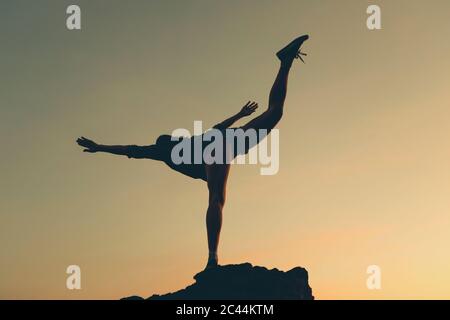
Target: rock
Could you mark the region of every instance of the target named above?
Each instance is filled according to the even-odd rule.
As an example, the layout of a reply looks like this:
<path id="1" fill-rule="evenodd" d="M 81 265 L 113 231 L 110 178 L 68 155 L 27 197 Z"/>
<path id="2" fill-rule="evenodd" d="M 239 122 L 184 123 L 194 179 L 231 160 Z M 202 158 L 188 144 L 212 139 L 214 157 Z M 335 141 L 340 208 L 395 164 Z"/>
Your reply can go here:
<path id="1" fill-rule="evenodd" d="M 138 296 L 129 296 L 131 297 L 127 297 L 120 299 L 123 300 L 129 300 L 136 301 L 145 300 L 142 297 Z"/>
<path id="2" fill-rule="evenodd" d="M 297 267 L 285 272 L 274 269 L 269 270 L 265 267 L 253 266 L 249 263 L 232 265 L 225 265 L 203 271 L 194 276 L 195 283 L 187 287 L 176 292 L 162 295 L 154 295 L 149 298 L 151 300 L 227 300 L 255 299 L 264 300 L 270 299 L 281 300 L 310 300 L 314 299 L 311 288 L 308 283 L 308 272 L 303 268 Z"/>

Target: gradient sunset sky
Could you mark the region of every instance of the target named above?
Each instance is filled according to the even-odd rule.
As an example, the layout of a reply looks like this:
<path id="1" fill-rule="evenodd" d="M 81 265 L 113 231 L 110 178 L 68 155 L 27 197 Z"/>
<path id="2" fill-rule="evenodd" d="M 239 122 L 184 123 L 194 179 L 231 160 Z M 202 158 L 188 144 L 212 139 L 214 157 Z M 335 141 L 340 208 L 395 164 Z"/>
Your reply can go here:
<path id="1" fill-rule="evenodd" d="M 0 160 L 0 299 L 115 299 L 135 294 L 143 296 L 177 290 L 193 282 L 192 276 L 205 266 L 207 255 L 205 220 L 208 193 L 205 184 L 170 170 L 163 163 L 81 152 L 74 140 L 82 135 L 106 144 L 152 144 L 157 136 L 177 128 L 193 129 L 194 119 L 211 126 L 236 112 L 247 100 L 256 100 L 264 110 L 278 64 L 274 53 L 297 35 L 308 33 L 311 39 L 305 44 L 306 64 L 296 63 L 292 68 L 284 116 L 280 124 L 280 170 L 276 176 L 261 176 L 257 165 L 231 167 L 219 254 L 222 264 L 248 262 L 285 271 L 298 265 L 308 269 L 312 290 L 317 299 L 343 299 L 450 298 L 450 57 L 450 2 L 446 0 L 346 1 L 256 0 L 136 0 L 54 1 L 2 0 L 0 4 L 0 137 L 2 149 Z M 82 9 L 82 31 L 66 30 L 66 7 L 77 3 Z M 66 267 L 74 263 L 82 267 L 82 290 L 66 290 Z M 382 11 L 382 30 L 369 31 L 366 26 L 368 4 L 378 4 Z M 366 289 L 366 267 L 375 264 L 382 270 L 382 290 Z"/>

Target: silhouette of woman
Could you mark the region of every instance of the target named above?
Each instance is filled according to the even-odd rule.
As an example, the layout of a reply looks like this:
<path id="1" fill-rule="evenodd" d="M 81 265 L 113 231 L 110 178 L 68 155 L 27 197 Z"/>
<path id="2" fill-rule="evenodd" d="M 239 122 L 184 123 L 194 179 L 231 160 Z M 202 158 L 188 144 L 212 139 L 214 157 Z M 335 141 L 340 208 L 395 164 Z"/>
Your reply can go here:
<path id="1" fill-rule="evenodd" d="M 199 164 L 174 163 L 171 156 L 172 148 L 180 142 L 172 140 L 170 135 L 160 135 L 155 144 L 147 146 L 125 145 L 102 145 L 83 137 L 77 139 L 77 143 L 86 149 L 82 151 L 91 153 L 102 152 L 126 156 L 130 158 L 159 160 L 164 162 L 173 169 L 192 178 L 204 180 L 207 184 L 209 192 L 209 200 L 206 218 L 209 256 L 206 268 L 218 266 L 218 259 L 217 252 L 222 221 L 222 212 L 225 201 L 227 180 L 230 168 L 229 162 L 207 164 L 203 162 Z M 294 40 L 276 54 L 281 63 L 279 70 L 269 95 L 268 109 L 260 115 L 241 127 L 244 131 L 250 129 L 258 130 L 264 129 L 270 132 L 280 120 L 283 114 L 283 108 L 287 90 L 288 75 L 293 61 L 297 58 L 303 60 L 301 56 L 305 54 L 300 51 L 301 44 L 308 39 L 308 35 L 303 35 Z M 256 102 L 248 102 L 238 113 L 213 127 L 220 130 L 225 130 L 238 120 L 255 112 L 258 106 Z M 246 146 L 245 152 L 247 152 L 251 146 Z"/>

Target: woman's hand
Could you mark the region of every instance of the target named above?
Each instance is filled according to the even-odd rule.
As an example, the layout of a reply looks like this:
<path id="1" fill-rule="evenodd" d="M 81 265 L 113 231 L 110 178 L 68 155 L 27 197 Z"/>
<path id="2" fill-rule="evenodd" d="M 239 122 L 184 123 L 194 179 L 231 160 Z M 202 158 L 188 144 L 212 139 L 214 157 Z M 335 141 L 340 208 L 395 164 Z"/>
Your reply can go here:
<path id="1" fill-rule="evenodd" d="M 241 111 L 238 113 L 240 117 L 248 116 L 255 112 L 258 107 L 258 105 L 256 102 L 249 101 L 246 105 L 242 107 Z"/>
<path id="2" fill-rule="evenodd" d="M 93 141 L 84 137 L 80 137 L 82 138 L 78 138 L 76 142 L 82 147 L 87 148 L 83 150 L 85 152 L 94 153 L 99 151 L 99 145 Z"/>

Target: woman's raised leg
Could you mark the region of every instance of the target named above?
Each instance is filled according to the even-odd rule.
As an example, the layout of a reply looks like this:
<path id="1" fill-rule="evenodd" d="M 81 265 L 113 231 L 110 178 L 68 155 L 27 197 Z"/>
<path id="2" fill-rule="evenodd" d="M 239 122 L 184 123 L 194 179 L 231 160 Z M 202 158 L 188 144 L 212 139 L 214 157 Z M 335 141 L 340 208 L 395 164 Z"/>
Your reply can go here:
<path id="1" fill-rule="evenodd" d="M 259 130 L 260 129 L 265 129 L 269 131 L 275 127 L 275 126 L 280 120 L 283 114 L 283 109 L 287 91 L 288 77 L 293 60 L 300 57 L 300 47 L 305 40 L 309 39 L 307 35 L 298 38 L 293 41 L 287 46 L 278 52 L 277 55 L 280 60 L 280 67 L 269 95 L 268 109 L 262 114 L 249 122 L 242 127 L 244 130 L 251 129 Z"/>

